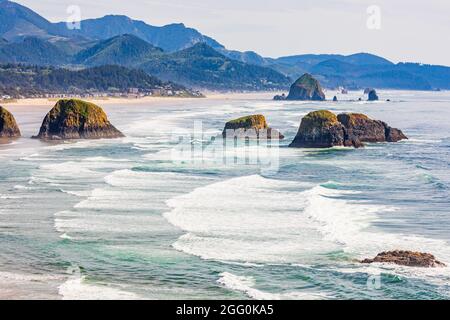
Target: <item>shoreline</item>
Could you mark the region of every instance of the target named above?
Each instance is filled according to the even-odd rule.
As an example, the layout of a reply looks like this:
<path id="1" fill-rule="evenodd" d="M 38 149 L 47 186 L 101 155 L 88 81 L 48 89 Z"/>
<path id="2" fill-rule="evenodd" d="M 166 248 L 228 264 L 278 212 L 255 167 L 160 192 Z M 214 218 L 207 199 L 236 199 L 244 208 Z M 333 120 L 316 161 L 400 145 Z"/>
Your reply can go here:
<path id="1" fill-rule="evenodd" d="M 242 99 L 249 100 L 258 100 L 256 99 L 272 100 L 277 91 L 245 92 L 220 92 L 209 91 L 205 92 L 204 91 L 205 97 L 201 98 L 195 97 L 151 97 L 151 96 L 139 98 L 117 98 L 113 97 L 101 98 L 74 98 L 94 103 L 100 106 L 117 105 L 146 104 L 150 105 L 170 102 L 189 101 L 205 101 L 228 100 L 238 100 Z M 27 98 L 23 99 L 15 99 L 12 101 L 4 101 L 0 100 L 0 105 L 7 107 L 11 107 L 54 106 L 56 102 L 61 99 L 55 98 Z M 422 91 L 398 90 L 392 90 L 400 93 L 405 92 L 420 92 Z M 440 93 L 450 92 L 444 90 Z M 327 92 L 331 92 L 329 89 Z M 423 91 L 428 93 L 429 91 Z"/>
<path id="2" fill-rule="evenodd" d="M 139 104 L 149 104 L 163 102 L 192 101 L 219 100 L 251 99 L 259 99 L 269 97 L 273 97 L 274 92 L 254 92 L 252 93 L 207 93 L 204 98 L 186 97 L 154 97 L 132 98 L 74 98 L 102 105 L 116 105 Z M 17 99 L 11 102 L 4 102 L 0 101 L 0 105 L 12 107 L 48 106 L 52 106 L 60 99 L 54 98 L 26 98 L 24 99 Z"/>

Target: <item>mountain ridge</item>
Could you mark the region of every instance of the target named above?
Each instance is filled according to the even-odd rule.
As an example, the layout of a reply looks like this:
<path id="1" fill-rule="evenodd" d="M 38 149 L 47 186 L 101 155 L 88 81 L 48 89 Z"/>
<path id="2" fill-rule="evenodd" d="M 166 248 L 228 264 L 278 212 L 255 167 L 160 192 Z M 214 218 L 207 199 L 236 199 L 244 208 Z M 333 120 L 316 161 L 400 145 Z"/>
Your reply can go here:
<path id="1" fill-rule="evenodd" d="M 226 85 L 225 78 L 233 82 L 229 89 L 236 88 L 239 75 L 248 83 L 242 83 L 242 90 L 257 87 L 268 89 L 266 84 L 274 84 L 272 88 L 276 89 L 288 78 L 295 79 L 305 73 L 313 73 L 327 88 L 345 87 L 352 89 L 366 86 L 384 88 L 425 90 L 440 89 L 450 89 L 450 67 L 405 63 L 395 64 L 385 58 L 364 52 L 349 55 L 331 54 L 307 54 L 273 58 L 266 58 L 253 51 L 242 52 L 230 50 L 215 40 L 181 23 L 175 23 L 160 27 L 149 25 L 143 21 L 135 20 L 123 15 L 109 15 L 99 18 L 83 20 L 81 30 L 68 30 L 64 22 L 52 23 L 26 7 L 11 1 L 1 0 L 0 5 L 0 52 L 0 62 L 6 63 L 10 62 L 47 65 L 85 67 L 109 64 L 137 67 L 144 66 L 147 72 L 154 71 L 166 77 L 189 79 L 209 86 L 209 82 L 203 80 L 209 78 L 211 81 L 218 76 L 222 87 Z M 180 58 L 176 53 L 190 48 L 203 43 L 223 56 L 210 58 L 207 54 L 216 54 L 208 50 L 202 50 L 191 57 L 193 61 L 186 61 L 189 57 Z M 234 78 L 228 71 L 227 65 L 233 65 L 242 73 Z M 279 83 L 273 83 L 267 78 L 278 79 Z M 248 76 L 251 69 L 254 74 L 253 79 Z M 152 60 L 158 67 L 149 67 Z M 211 87 L 216 87 L 217 82 L 213 80 Z M 113 45 L 107 45 L 115 40 L 119 41 Z M 165 51 L 157 53 L 157 47 Z M 193 72 L 192 76 L 188 77 L 188 71 Z M 130 36 L 129 43 L 124 39 Z M 166 68 L 167 73 L 162 72 Z"/>

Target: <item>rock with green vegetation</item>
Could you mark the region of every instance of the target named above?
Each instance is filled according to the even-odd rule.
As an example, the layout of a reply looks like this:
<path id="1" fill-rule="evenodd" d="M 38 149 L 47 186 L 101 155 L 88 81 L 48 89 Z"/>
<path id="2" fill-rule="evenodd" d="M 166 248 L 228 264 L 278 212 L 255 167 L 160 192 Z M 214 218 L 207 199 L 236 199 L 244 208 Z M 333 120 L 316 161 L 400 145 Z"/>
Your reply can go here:
<path id="1" fill-rule="evenodd" d="M 373 120 L 364 114 L 352 113 L 338 114 L 338 120 L 342 123 L 346 130 L 346 135 L 351 139 L 356 139 L 362 142 L 374 143 L 379 142 L 397 142 L 408 138 L 404 135 L 402 131 L 391 127 L 383 121 Z"/>
<path id="2" fill-rule="evenodd" d="M 262 115 L 252 115 L 243 117 L 227 122 L 223 131 L 222 135 L 224 139 L 258 139 L 279 140 L 284 139 L 284 136 L 278 131 L 269 127 L 264 116 Z"/>
<path id="3" fill-rule="evenodd" d="M 72 99 L 68 100 L 64 99 L 57 102 L 53 108 L 46 116 L 41 127 L 39 134 L 35 138 L 46 140 L 86 139 L 96 139 L 117 138 L 125 136 L 109 122 L 106 114 L 100 107 L 94 104 L 80 100 Z"/>
<path id="4" fill-rule="evenodd" d="M 304 100 L 321 101 L 325 101 L 325 95 L 319 81 L 315 79 L 311 74 L 305 74 L 297 80 L 291 87 L 287 100 Z"/>
<path id="5" fill-rule="evenodd" d="M 17 138 L 21 136 L 21 133 L 14 117 L 9 111 L 4 108 L 0 106 L 0 138 Z"/>
<path id="6" fill-rule="evenodd" d="M 361 143 L 358 141 L 349 141 L 346 138 L 344 127 L 338 120 L 337 116 L 332 112 L 325 110 L 321 110 L 319 111 L 311 112 L 303 118 L 298 132 L 294 140 L 289 147 L 298 148 L 328 148 L 336 146 L 351 146 L 360 147 Z"/>
<path id="7" fill-rule="evenodd" d="M 364 147 L 364 142 L 372 143 L 379 142 L 397 142 L 407 138 L 401 130 L 393 128 L 381 121 L 371 119 L 363 114 L 352 113 L 336 115 L 330 111 L 324 110 L 309 113 L 303 118 L 298 133 L 290 147 L 299 148 L 328 148 L 336 146 L 353 147 L 357 148 Z"/>

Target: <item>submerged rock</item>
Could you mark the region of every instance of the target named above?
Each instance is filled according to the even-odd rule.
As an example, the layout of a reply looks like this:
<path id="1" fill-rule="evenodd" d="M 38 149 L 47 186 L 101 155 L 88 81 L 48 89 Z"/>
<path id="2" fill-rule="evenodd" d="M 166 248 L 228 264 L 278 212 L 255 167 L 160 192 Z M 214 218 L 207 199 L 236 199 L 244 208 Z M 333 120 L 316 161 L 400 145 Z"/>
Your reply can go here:
<path id="1" fill-rule="evenodd" d="M 17 138 L 21 136 L 21 133 L 14 117 L 10 112 L 1 106 L 0 107 L 0 138 Z"/>
<path id="2" fill-rule="evenodd" d="M 360 262 L 365 264 L 380 263 L 388 263 L 411 267 L 425 267 L 429 268 L 442 267 L 446 267 L 446 265 L 435 258 L 432 254 L 426 253 L 415 252 L 407 251 L 393 251 L 389 252 L 385 252 L 381 253 L 373 259 L 366 259 Z"/>
<path id="3" fill-rule="evenodd" d="M 373 89 L 369 91 L 368 96 L 368 101 L 378 101 L 379 99 L 379 98 L 377 94 L 376 90 Z"/>
<path id="4" fill-rule="evenodd" d="M 325 95 L 320 84 L 318 80 L 315 79 L 311 74 L 305 74 L 297 80 L 291 87 L 287 100 L 304 100 L 321 101 L 325 101 Z"/>
<path id="5" fill-rule="evenodd" d="M 335 146 L 340 146 L 360 148 L 364 146 L 364 142 L 374 143 L 377 142 L 397 142 L 407 138 L 400 129 L 392 128 L 382 121 L 373 120 L 363 114 L 359 114 L 353 113 L 336 115 L 330 111 L 324 110 L 309 113 L 303 118 L 298 133 L 290 147 L 303 148 L 327 148 Z"/>
<path id="6" fill-rule="evenodd" d="M 251 139 L 277 139 L 279 140 L 284 139 L 284 136 L 278 131 L 269 127 L 264 116 L 262 115 L 252 115 L 243 117 L 230 121 L 226 124 L 224 129 L 222 135 L 224 139 L 235 139 L 233 138 L 244 139 L 246 138 Z"/>
<path id="7" fill-rule="evenodd" d="M 45 117 L 39 133 L 35 138 L 46 140 L 81 139 L 118 138 L 125 136 L 109 122 L 106 114 L 100 107 L 92 103 L 74 99 L 69 100 L 62 100 L 58 101 L 52 110 Z"/>

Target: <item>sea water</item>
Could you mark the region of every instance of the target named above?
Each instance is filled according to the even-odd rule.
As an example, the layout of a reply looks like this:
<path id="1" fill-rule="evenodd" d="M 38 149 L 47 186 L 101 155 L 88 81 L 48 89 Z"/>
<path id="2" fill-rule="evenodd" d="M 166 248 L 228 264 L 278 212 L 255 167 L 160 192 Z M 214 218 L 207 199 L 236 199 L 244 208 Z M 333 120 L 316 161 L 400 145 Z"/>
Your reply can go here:
<path id="1" fill-rule="evenodd" d="M 161 103 L 104 106 L 112 122 L 127 138 L 63 143 L 45 143 L 27 138 L 36 133 L 46 110 L 13 110 L 25 137 L 0 147 L 0 298 L 63 299 L 410 299 L 450 299 L 450 268 L 424 269 L 385 265 L 361 265 L 358 260 L 373 257 L 383 251 L 399 249 L 429 252 L 450 266 L 450 92 L 381 91 L 382 101 L 371 103 L 357 100 L 361 94 L 339 95 L 341 102 L 275 102 L 267 95 L 218 99 L 171 100 Z M 361 112 L 403 130 L 411 139 L 394 144 L 369 144 L 363 149 L 340 148 L 303 150 L 286 148 L 297 132 L 302 116 L 319 108 L 337 112 Z M 225 148 L 218 137 L 226 121 L 249 114 L 264 114 L 271 126 L 287 136 L 281 144 L 233 143 Z"/>

